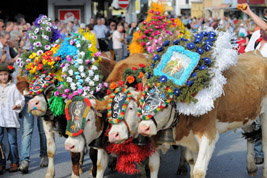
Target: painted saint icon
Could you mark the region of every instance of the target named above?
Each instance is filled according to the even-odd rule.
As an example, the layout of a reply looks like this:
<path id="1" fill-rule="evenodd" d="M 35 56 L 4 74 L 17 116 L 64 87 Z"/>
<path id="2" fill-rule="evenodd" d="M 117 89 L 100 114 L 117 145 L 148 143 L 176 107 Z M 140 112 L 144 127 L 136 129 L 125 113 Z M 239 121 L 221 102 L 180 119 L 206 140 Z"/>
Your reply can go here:
<path id="1" fill-rule="evenodd" d="M 181 58 L 176 58 L 175 60 L 171 60 L 168 62 L 166 66 L 163 70 L 163 72 L 170 76 L 175 78 L 176 79 L 180 79 L 180 78 L 183 74 L 185 70 L 185 69 L 181 60 L 179 59 Z"/>

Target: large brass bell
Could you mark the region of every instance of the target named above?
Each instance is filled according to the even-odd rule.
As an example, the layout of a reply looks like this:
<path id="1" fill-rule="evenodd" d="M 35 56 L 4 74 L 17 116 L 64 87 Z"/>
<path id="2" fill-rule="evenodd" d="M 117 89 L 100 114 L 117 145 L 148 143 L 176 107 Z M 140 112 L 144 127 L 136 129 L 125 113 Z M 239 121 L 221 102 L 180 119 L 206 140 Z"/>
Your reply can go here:
<path id="1" fill-rule="evenodd" d="M 172 128 L 168 128 L 168 129 L 158 131 L 156 138 L 156 142 L 157 144 L 161 144 L 165 143 L 174 144 L 175 142 L 175 140 L 173 138 L 173 132 Z"/>
<path id="2" fill-rule="evenodd" d="M 142 146 L 147 145 L 149 142 L 149 138 L 140 134 L 139 134 L 137 138 L 133 139 L 133 141 L 132 142 L 137 145 Z"/>
<path id="3" fill-rule="evenodd" d="M 101 136 L 93 140 L 89 145 L 91 147 L 95 149 L 100 149 L 104 147 L 103 144 L 102 138 L 103 140 L 102 135 Z"/>

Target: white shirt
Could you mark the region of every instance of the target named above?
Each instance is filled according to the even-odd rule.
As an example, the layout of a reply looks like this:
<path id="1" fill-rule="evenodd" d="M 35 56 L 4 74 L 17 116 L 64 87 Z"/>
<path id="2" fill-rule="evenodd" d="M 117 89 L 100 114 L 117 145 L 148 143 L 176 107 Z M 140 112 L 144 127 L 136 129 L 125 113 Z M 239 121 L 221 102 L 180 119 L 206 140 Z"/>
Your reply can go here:
<path id="1" fill-rule="evenodd" d="M 18 115 L 21 111 L 23 108 L 25 103 L 25 99 L 23 95 L 19 92 L 15 84 L 10 82 L 4 87 L 0 84 L 0 127 L 5 127 L 20 128 L 20 125 L 18 119 Z M 15 105 L 21 105 L 21 109 L 17 110 L 12 110 L 12 107 Z"/>
<path id="2" fill-rule="evenodd" d="M 118 31 L 116 29 L 115 33 L 114 31 L 112 36 L 113 44 L 113 49 L 121 49 L 122 47 L 121 41 L 118 39 L 122 38 L 122 34 Z"/>
<path id="3" fill-rule="evenodd" d="M 245 47 L 245 52 L 251 51 L 255 50 L 254 47 L 256 41 L 260 38 L 261 34 L 260 35 L 260 30 L 256 30 L 258 31 L 255 31 L 252 35 L 246 48 Z M 263 48 L 262 48 L 260 52 L 262 53 L 260 54 L 264 57 L 267 57 L 267 43 L 265 43 Z M 259 50 L 261 46 L 261 43 L 259 43 L 256 48 L 257 49 Z"/>

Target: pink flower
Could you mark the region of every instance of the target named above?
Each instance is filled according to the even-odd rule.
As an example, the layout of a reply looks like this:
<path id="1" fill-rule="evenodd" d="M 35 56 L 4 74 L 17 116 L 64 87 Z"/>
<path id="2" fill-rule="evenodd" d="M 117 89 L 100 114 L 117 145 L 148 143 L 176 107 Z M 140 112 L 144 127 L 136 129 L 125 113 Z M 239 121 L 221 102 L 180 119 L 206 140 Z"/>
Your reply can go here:
<path id="1" fill-rule="evenodd" d="M 146 46 L 150 46 L 151 44 L 152 43 L 148 42 L 147 41 Z"/>
<path id="2" fill-rule="evenodd" d="M 150 17 L 153 19 L 155 19 L 155 16 Z"/>
<path id="3" fill-rule="evenodd" d="M 78 91 L 74 91 L 73 94 L 74 96 L 79 95 Z"/>
<path id="4" fill-rule="evenodd" d="M 172 18 L 169 20 L 173 21 L 176 19 Z"/>
<path id="5" fill-rule="evenodd" d="M 147 29 L 147 26 L 142 27 L 145 29 Z"/>
<path id="6" fill-rule="evenodd" d="M 67 61 L 71 63 L 72 62 L 72 58 L 69 56 L 66 57 Z"/>
<path id="7" fill-rule="evenodd" d="M 71 90 L 69 89 L 65 89 L 64 92 L 67 93 Z"/>
<path id="8" fill-rule="evenodd" d="M 157 35 L 160 35 L 161 33 L 158 29 L 156 32 Z"/>
<path id="9" fill-rule="evenodd" d="M 68 98 L 71 99 L 73 98 L 73 95 L 70 94 L 69 96 L 68 94 Z"/>
<path id="10" fill-rule="evenodd" d="M 101 56 L 101 52 L 99 51 L 98 51 L 93 55 L 96 57 Z"/>
<path id="11" fill-rule="evenodd" d="M 153 44 L 155 44 L 159 42 L 157 41 L 159 40 L 155 39 L 153 40 Z"/>
<path id="12" fill-rule="evenodd" d="M 142 44 L 140 45 L 145 46 L 145 42 L 144 41 L 140 43 Z"/>
<path id="13" fill-rule="evenodd" d="M 86 61 L 87 66 L 90 62 L 90 60 L 86 60 Z"/>
<path id="14" fill-rule="evenodd" d="M 150 27 L 151 25 L 151 23 L 150 23 L 146 26 Z"/>
<path id="15" fill-rule="evenodd" d="M 62 68 L 63 68 L 65 64 L 63 63 L 59 66 Z"/>
<path id="16" fill-rule="evenodd" d="M 79 88 L 77 92 L 80 94 L 84 91 L 80 88 L 80 90 Z"/>
<path id="17" fill-rule="evenodd" d="M 143 25 L 146 25 L 148 23 L 145 21 L 143 21 Z"/>
<path id="18" fill-rule="evenodd" d="M 159 26 L 155 26 L 156 30 L 157 29 L 161 28 Z"/>
<path id="19" fill-rule="evenodd" d="M 73 45 L 75 42 L 72 38 L 70 41 L 70 45 Z"/>
<path id="20" fill-rule="evenodd" d="M 156 10 L 155 15 L 160 15 L 160 13 L 161 12 L 157 11 Z"/>
<path id="21" fill-rule="evenodd" d="M 163 18 L 161 16 L 157 16 L 157 19 L 160 20 Z"/>
<path id="22" fill-rule="evenodd" d="M 153 13 L 154 13 L 154 10 L 152 9 L 148 12 Z"/>
<path id="23" fill-rule="evenodd" d="M 100 90 L 101 89 L 103 88 L 103 84 L 101 82 L 99 85 Z"/>
<path id="24" fill-rule="evenodd" d="M 145 39 L 146 37 L 146 35 L 142 35 L 142 37 L 140 38 Z"/>
<path id="25" fill-rule="evenodd" d="M 150 40 L 153 40 L 153 38 L 151 37 L 147 38 Z"/>
<path id="26" fill-rule="evenodd" d="M 64 74 L 60 76 L 63 77 L 63 78 L 67 76 L 68 75 Z"/>
<path id="27" fill-rule="evenodd" d="M 53 94 L 56 96 L 59 96 L 59 91 L 57 91 Z"/>
<path id="28" fill-rule="evenodd" d="M 68 96 L 66 94 L 62 94 L 62 96 L 64 99 Z"/>
<path id="29" fill-rule="evenodd" d="M 149 46 L 147 47 L 147 51 L 151 53 L 153 49 L 151 48 L 153 47 Z"/>
<path id="30" fill-rule="evenodd" d="M 149 33 L 149 30 L 145 30 L 144 33 L 147 34 Z"/>
<path id="31" fill-rule="evenodd" d="M 104 86 L 107 88 L 108 87 L 108 83 L 104 82 Z"/>
<path id="32" fill-rule="evenodd" d="M 153 29 L 151 28 L 148 30 L 151 32 L 153 32 Z"/>
<path id="33" fill-rule="evenodd" d="M 156 34 L 155 32 L 154 32 L 150 35 L 154 37 Z"/>

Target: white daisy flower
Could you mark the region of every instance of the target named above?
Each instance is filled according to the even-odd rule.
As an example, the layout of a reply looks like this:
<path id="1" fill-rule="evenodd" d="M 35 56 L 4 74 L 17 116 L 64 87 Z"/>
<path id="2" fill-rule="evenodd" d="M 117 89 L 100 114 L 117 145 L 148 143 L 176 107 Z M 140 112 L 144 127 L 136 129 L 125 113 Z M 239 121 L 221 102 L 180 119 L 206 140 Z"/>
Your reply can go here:
<path id="1" fill-rule="evenodd" d="M 67 77 L 67 81 L 68 83 L 72 83 L 72 81 L 73 81 L 71 77 Z"/>
<path id="2" fill-rule="evenodd" d="M 94 64 L 91 69 L 94 70 L 98 70 L 98 69 Z"/>
<path id="3" fill-rule="evenodd" d="M 94 81 L 99 81 L 99 75 L 95 75 L 94 77 Z"/>
<path id="4" fill-rule="evenodd" d="M 42 50 L 38 50 L 37 52 L 37 56 L 39 56 L 44 53 L 43 52 Z"/>
<path id="5" fill-rule="evenodd" d="M 95 85 L 93 81 L 90 81 L 89 84 L 89 86 L 94 86 Z"/>
<path id="6" fill-rule="evenodd" d="M 83 78 L 87 75 L 83 72 L 81 74 L 82 79 Z"/>
<path id="7" fill-rule="evenodd" d="M 36 34 L 39 32 L 39 28 L 36 28 L 34 31 L 35 35 Z"/>
<path id="8" fill-rule="evenodd" d="M 81 59 L 77 59 L 78 64 L 82 64 L 83 62 L 83 60 Z"/>
<path id="9" fill-rule="evenodd" d="M 88 71 L 89 75 L 89 76 L 93 76 L 94 74 L 95 73 L 91 70 Z"/>
<path id="10" fill-rule="evenodd" d="M 84 70 L 84 67 L 83 66 L 79 66 L 78 70 L 81 72 L 85 71 Z"/>
<path id="11" fill-rule="evenodd" d="M 68 72 L 71 77 L 73 74 L 73 70 L 71 68 Z"/>

